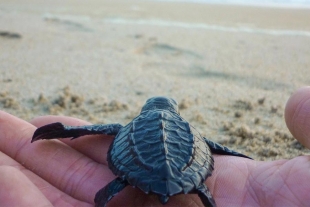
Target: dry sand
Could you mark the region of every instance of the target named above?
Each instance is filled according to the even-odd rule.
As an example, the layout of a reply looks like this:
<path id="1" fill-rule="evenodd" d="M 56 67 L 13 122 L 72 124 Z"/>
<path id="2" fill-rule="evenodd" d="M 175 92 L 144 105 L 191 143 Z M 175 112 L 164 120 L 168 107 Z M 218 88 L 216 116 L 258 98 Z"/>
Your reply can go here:
<path id="1" fill-rule="evenodd" d="M 205 136 L 260 160 L 270 160 L 293 157 L 310 152 L 292 138 L 286 127 L 283 116 L 285 104 L 291 93 L 301 86 L 310 84 L 310 9 L 285 9 L 181 3 L 175 3 L 144 1 L 74 1 L 45 1 L 29 0 L 26 4 L 19 1 L 3 0 L 0 4 L 0 109 L 8 112 L 27 120 L 40 115 L 53 114 L 77 117 L 96 123 L 105 123 L 118 122 L 125 124 L 137 115 L 147 98 L 158 95 L 173 97 L 180 103 L 181 115 L 200 131 Z"/>

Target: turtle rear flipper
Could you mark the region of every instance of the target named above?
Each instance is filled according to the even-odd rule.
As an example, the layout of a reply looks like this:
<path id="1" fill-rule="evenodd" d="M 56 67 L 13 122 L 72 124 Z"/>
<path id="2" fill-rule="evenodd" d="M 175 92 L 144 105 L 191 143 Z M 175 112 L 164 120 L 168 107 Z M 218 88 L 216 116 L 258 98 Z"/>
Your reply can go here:
<path id="1" fill-rule="evenodd" d="M 216 205 L 215 200 L 214 200 L 210 191 L 207 186 L 204 183 L 197 187 L 197 190 L 196 188 L 195 193 L 198 193 L 198 195 L 200 198 L 205 207 L 216 207 Z"/>
<path id="2" fill-rule="evenodd" d="M 222 146 L 222 145 L 212 141 L 204 137 L 203 137 L 205 141 L 208 145 L 212 153 L 223 155 L 237 156 L 246 158 L 251 159 L 253 159 L 247 156 L 232 150 L 224 146 Z"/>
<path id="3" fill-rule="evenodd" d="M 96 194 L 94 201 L 95 201 L 95 207 L 105 207 L 108 202 L 109 201 L 118 193 L 125 188 L 128 184 L 129 183 L 125 180 L 119 177 L 112 181 L 103 188 L 99 190 Z"/>
<path id="4" fill-rule="evenodd" d="M 112 135 L 116 135 L 123 126 L 119 124 L 100 124 L 96 125 L 74 126 L 67 126 L 62 124 L 62 123 L 57 122 L 50 124 L 46 125 L 39 128 L 35 131 L 31 141 L 32 142 L 42 139 L 47 139 L 68 138 L 73 138 L 71 139 L 77 138 L 81 136 L 88 135 L 101 134 Z"/>

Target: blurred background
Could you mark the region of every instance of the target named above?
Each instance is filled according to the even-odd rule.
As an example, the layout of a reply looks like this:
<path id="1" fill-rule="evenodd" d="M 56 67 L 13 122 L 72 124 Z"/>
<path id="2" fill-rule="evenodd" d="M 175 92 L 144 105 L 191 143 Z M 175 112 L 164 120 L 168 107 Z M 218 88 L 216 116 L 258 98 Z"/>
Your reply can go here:
<path id="1" fill-rule="evenodd" d="M 303 0 L 287 1 L 241 1 L 215 1 L 203 0 L 187 1 L 99 0 L 81 1 L 83 0 L 49 1 L 28 0 L 27 3 L 15 0 L 1 0 L 0 5 L 0 109 L 27 120 L 38 116 L 50 114 L 73 116 L 95 123 L 104 123 L 119 122 L 124 125 L 138 115 L 146 99 L 158 95 L 172 97 L 179 102 L 181 115 L 205 136 L 260 160 L 272 160 L 282 158 L 288 158 L 309 152 L 293 138 L 286 128 L 283 116 L 283 111 L 287 100 L 293 91 L 302 86 L 310 84 L 310 1 Z"/>

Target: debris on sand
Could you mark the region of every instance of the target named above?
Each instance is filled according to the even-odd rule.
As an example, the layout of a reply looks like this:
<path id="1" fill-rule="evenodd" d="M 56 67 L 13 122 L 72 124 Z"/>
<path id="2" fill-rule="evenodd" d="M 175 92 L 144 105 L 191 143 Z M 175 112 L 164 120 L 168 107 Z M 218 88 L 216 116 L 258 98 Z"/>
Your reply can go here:
<path id="1" fill-rule="evenodd" d="M 0 31 L 0 37 L 11 39 L 20 39 L 22 36 L 20 34 L 12 32 L 6 31 Z"/>

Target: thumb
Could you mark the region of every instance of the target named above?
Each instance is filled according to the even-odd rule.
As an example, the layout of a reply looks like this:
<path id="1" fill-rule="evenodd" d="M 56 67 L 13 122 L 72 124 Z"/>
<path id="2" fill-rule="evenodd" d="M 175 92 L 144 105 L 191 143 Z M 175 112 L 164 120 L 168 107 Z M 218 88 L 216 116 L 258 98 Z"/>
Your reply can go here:
<path id="1" fill-rule="evenodd" d="M 289 99 L 286 105 L 285 112 L 285 120 L 288 128 L 294 137 L 301 143 L 309 149 L 310 149 L 310 86 L 306 86 L 308 87 L 303 87 L 294 92 L 292 96 Z"/>

